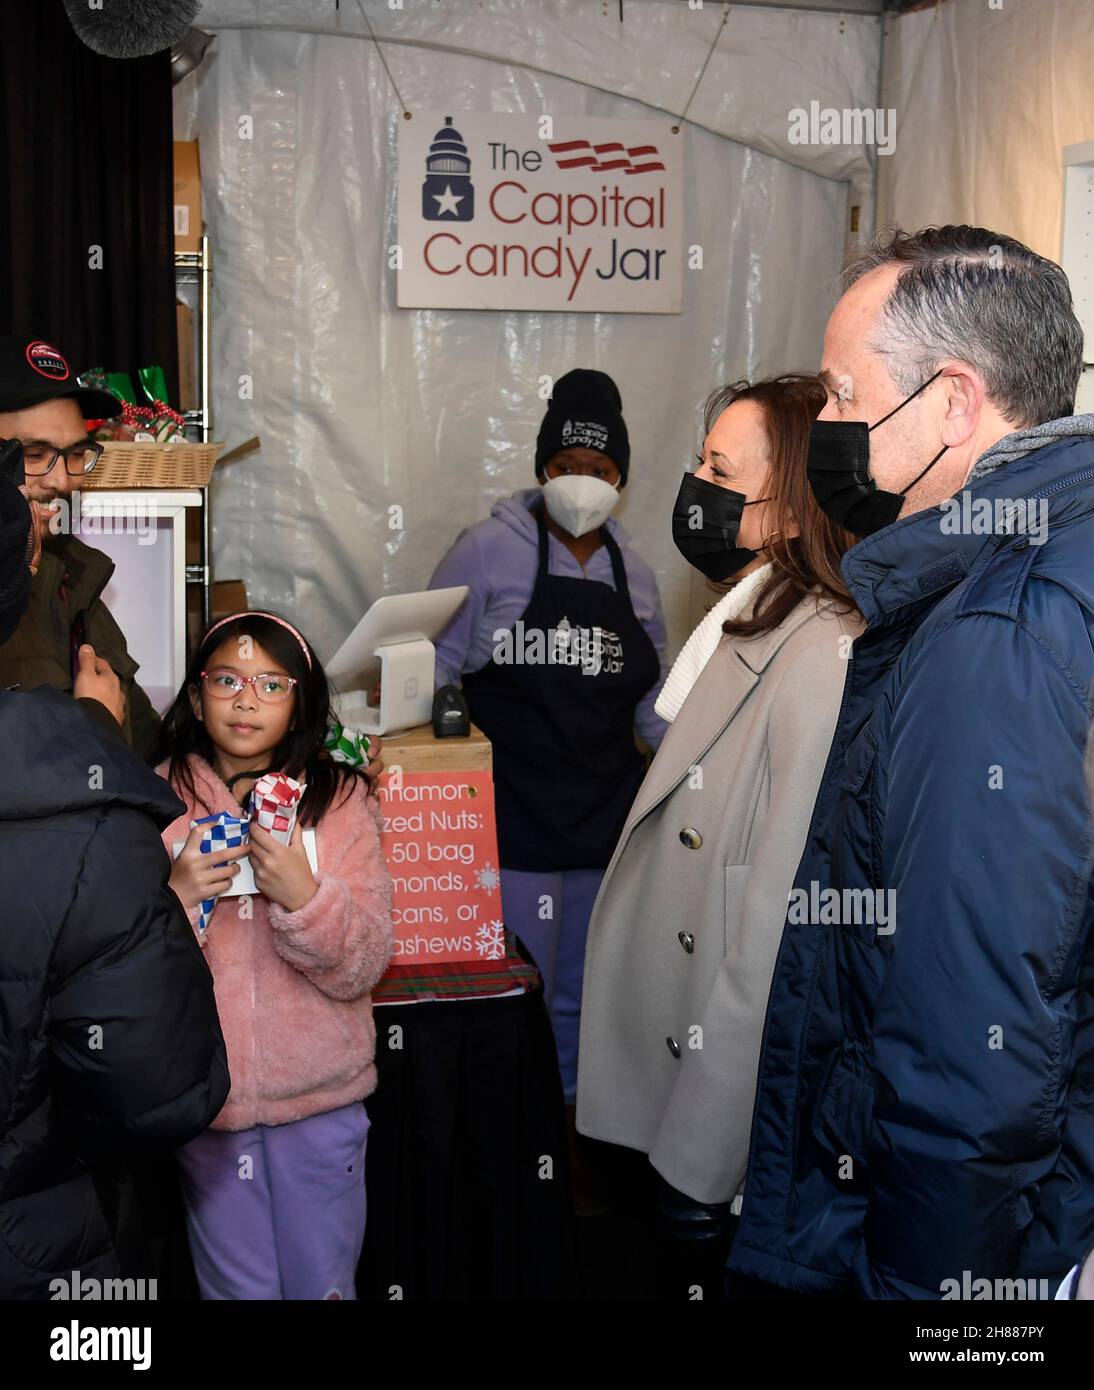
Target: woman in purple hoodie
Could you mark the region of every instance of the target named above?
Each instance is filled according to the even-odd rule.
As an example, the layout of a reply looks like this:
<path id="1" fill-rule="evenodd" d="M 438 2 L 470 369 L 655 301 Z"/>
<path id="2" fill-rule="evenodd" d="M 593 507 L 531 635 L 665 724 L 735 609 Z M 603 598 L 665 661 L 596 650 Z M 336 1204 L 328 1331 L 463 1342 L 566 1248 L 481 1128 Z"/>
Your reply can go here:
<path id="1" fill-rule="evenodd" d="M 656 579 L 610 514 L 628 477 L 630 451 L 619 391 L 609 375 L 579 368 L 558 379 L 537 439 L 535 469 L 538 484 L 494 505 L 490 517 L 464 530 L 432 575 L 431 588 L 467 584 L 470 596 L 437 641 L 437 684 L 461 683 L 473 721 L 492 741 L 504 919 L 530 950 L 543 976 L 569 1111 L 576 1097 L 577 1046 L 586 932 L 597 890 L 645 768 L 635 735 L 655 750 L 668 726 L 653 710 L 665 673 L 665 629 Z"/>

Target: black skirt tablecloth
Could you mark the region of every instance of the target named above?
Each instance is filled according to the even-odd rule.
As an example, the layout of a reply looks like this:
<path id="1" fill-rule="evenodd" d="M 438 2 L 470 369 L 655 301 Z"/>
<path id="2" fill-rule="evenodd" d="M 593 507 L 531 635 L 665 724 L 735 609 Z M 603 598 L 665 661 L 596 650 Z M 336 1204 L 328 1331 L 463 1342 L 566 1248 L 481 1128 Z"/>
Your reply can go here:
<path id="1" fill-rule="evenodd" d="M 358 1272 L 358 1292 L 361 1299 L 549 1299 L 577 1296 L 577 1270 L 563 1098 L 553 1037 L 540 989 L 508 997 L 384 1005 L 376 1008 L 378 1088 L 366 1103 L 371 1122 L 366 1159 L 368 1210 L 365 1244 Z"/>

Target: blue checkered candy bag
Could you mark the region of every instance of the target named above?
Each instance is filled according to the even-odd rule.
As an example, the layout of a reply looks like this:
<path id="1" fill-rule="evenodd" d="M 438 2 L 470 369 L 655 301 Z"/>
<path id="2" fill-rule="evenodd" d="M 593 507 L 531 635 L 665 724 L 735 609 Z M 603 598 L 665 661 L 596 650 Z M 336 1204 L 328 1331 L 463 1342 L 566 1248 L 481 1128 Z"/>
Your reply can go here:
<path id="1" fill-rule="evenodd" d="M 214 814 L 190 822 L 191 829 L 201 826 L 205 827 L 199 847 L 201 853 L 205 854 L 236 847 L 246 842 L 249 838 L 248 821 L 226 812 Z M 205 934 L 217 897 L 201 901 L 197 925 L 199 934 Z"/>

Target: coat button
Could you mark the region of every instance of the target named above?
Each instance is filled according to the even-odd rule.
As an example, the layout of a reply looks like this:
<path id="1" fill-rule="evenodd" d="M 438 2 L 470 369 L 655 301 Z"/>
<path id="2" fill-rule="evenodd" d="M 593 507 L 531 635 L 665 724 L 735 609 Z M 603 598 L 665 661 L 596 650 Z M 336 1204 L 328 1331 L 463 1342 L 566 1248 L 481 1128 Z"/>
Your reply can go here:
<path id="1" fill-rule="evenodd" d="M 691 954 L 694 949 L 694 936 L 690 933 L 682 931 L 678 933 L 678 939 L 686 953 Z"/>
<path id="2" fill-rule="evenodd" d="M 700 833 L 692 827 L 685 827 L 679 831 L 679 839 L 684 846 L 691 849 L 698 849 L 702 844 L 702 837 Z"/>
<path id="3" fill-rule="evenodd" d="M 681 1055 L 681 1050 L 679 1044 L 672 1036 L 666 1038 L 666 1044 L 670 1052 L 675 1058 L 679 1059 Z"/>

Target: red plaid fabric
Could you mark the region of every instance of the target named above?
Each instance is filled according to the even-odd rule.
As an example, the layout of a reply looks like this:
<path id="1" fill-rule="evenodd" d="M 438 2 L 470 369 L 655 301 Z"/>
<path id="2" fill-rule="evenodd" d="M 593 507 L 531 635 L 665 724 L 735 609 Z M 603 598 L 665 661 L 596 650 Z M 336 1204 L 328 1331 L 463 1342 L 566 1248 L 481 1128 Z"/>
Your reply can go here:
<path id="1" fill-rule="evenodd" d="M 471 996 L 491 996 L 519 989 L 525 992 L 543 987 L 537 968 L 522 957 L 516 948 L 514 935 L 505 931 L 506 953 L 501 959 L 469 962 L 414 964 L 394 963 L 372 992 L 373 1005 L 462 999 Z"/>

